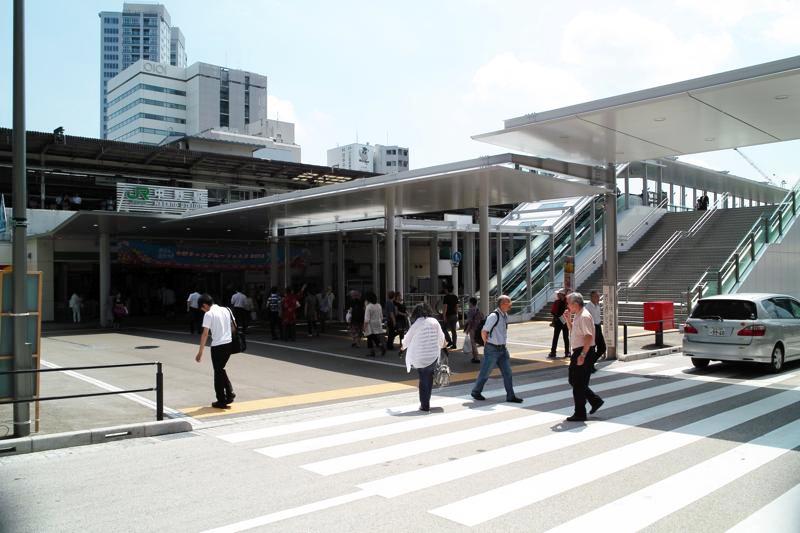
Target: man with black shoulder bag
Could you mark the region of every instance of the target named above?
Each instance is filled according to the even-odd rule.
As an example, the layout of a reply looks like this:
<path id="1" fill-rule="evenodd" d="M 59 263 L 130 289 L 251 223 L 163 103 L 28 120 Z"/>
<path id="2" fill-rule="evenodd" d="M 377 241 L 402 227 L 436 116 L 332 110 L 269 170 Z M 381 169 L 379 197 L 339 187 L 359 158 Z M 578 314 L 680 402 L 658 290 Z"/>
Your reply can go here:
<path id="1" fill-rule="evenodd" d="M 202 324 L 203 328 L 198 352 L 195 358 L 198 363 L 202 361 L 203 352 L 210 332 L 211 335 L 211 355 L 214 372 L 214 385 L 216 400 L 210 406 L 220 409 L 228 409 L 236 396 L 226 371 L 225 367 L 232 353 L 237 353 L 244 348 L 238 342 L 234 343 L 234 334 L 239 342 L 242 338 L 236 328 L 236 322 L 230 309 L 221 307 L 215 304 L 212 297 L 204 293 L 198 300 L 198 306 L 204 313 Z"/>

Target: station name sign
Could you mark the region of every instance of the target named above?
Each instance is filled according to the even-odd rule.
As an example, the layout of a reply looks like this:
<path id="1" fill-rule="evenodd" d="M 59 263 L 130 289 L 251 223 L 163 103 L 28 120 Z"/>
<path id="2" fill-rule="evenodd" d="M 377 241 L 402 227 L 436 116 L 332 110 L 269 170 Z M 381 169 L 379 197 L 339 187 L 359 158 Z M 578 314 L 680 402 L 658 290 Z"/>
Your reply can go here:
<path id="1" fill-rule="evenodd" d="M 208 191 L 204 189 L 199 189 L 168 187 L 123 183 L 117 183 L 116 196 L 117 212 L 141 212 L 165 214 L 182 214 L 192 210 L 208 207 Z"/>

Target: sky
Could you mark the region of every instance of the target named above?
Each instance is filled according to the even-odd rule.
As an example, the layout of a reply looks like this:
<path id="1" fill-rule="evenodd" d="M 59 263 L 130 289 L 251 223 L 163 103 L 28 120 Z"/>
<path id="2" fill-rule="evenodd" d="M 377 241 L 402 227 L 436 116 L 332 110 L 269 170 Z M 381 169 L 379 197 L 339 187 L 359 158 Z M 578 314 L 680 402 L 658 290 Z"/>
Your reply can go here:
<path id="1" fill-rule="evenodd" d="M 268 75 L 268 116 L 295 122 L 297 142 L 302 146 L 302 162 L 324 164 L 326 149 L 356 141 L 409 146 L 412 169 L 506 151 L 501 148 L 472 140 L 469 136 L 500 129 L 504 119 L 797 55 L 800 49 L 800 0 L 668 0 L 652 1 L 437 0 L 375 1 L 259 0 L 165 0 L 172 22 L 184 32 L 189 62 L 201 61 Z M 47 132 L 62 125 L 68 134 L 98 137 L 99 117 L 100 11 L 121 11 L 123 2 L 88 0 L 28 0 L 26 4 L 27 30 L 27 129 Z M 744 152 L 778 183 L 784 179 L 791 184 L 800 179 L 800 141 L 745 148 Z M 1 0 L 0 13 L 0 126 L 11 127 L 12 0 Z M 681 157 L 687 161 L 761 180 L 758 172 L 731 150 Z"/>

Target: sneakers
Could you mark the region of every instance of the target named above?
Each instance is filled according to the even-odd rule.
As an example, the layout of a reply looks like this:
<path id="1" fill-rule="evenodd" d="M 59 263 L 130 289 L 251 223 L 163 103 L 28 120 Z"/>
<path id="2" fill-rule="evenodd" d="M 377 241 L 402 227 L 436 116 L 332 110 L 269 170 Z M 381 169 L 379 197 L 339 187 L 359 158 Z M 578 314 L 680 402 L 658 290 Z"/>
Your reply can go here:
<path id="1" fill-rule="evenodd" d="M 212 407 L 219 409 L 230 409 L 230 407 L 227 403 L 219 402 L 221 401 L 216 401 L 211 404 L 211 408 Z"/>
<path id="2" fill-rule="evenodd" d="M 480 393 L 472 392 L 471 395 L 475 400 L 483 401 L 487 399 Z"/>
<path id="3" fill-rule="evenodd" d="M 591 411 L 590 409 L 589 414 L 593 414 L 597 412 L 602 406 L 604 403 L 603 399 L 602 401 L 601 399 L 598 403 L 594 404 L 592 404 Z"/>

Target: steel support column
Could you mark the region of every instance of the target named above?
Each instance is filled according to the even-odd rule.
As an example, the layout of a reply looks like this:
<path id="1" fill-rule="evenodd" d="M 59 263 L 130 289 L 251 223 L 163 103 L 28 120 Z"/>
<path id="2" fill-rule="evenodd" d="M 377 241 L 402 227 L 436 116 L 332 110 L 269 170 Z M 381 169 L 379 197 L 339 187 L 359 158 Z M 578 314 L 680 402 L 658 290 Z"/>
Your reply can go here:
<path id="1" fill-rule="evenodd" d="M 644 170 L 643 172 L 642 185 L 642 205 L 646 206 L 649 205 L 648 172 L 648 168 L 646 160 L 642 165 Z"/>
<path id="2" fill-rule="evenodd" d="M 380 299 L 381 294 L 380 277 L 380 265 L 379 242 L 379 237 L 377 232 L 372 232 L 372 289 Z"/>
<path id="3" fill-rule="evenodd" d="M 434 231 L 431 235 L 429 249 L 430 275 L 429 273 L 430 281 L 430 290 L 432 294 L 439 294 L 439 260 L 438 237 L 438 233 Z"/>
<path id="4" fill-rule="evenodd" d="M 396 260 L 397 264 L 396 269 L 396 279 L 394 285 L 394 290 L 404 293 L 404 277 L 405 263 L 404 256 L 405 258 L 404 249 L 404 235 L 402 230 L 398 230 L 396 240 L 397 251 L 396 252 Z"/>
<path id="5" fill-rule="evenodd" d="M 110 273 L 111 269 L 110 242 L 110 237 L 107 232 L 103 232 L 99 235 L 98 250 L 99 248 L 98 258 L 99 262 L 100 320 L 101 327 L 105 327 L 109 326 L 109 318 L 111 314 L 111 309 L 109 309 L 109 299 L 111 290 Z"/>
<path id="6" fill-rule="evenodd" d="M 459 265 L 453 263 L 452 268 L 452 273 L 451 282 L 453 289 L 454 294 L 460 294 L 459 289 Z M 452 254 L 458 251 L 458 232 L 453 230 L 451 240 L 451 257 L 452 259 Z"/>
<path id="7" fill-rule="evenodd" d="M 324 295 L 324 290 L 332 284 L 332 272 L 331 255 L 329 235 L 325 234 L 323 237 L 322 249 L 323 273 L 323 293 Z"/>
<path id="8" fill-rule="evenodd" d="M 617 219 L 615 194 L 610 192 L 605 195 L 605 211 L 606 217 L 604 241 L 606 246 L 605 255 L 605 264 L 604 297 L 605 301 L 604 312 L 605 335 L 607 346 L 607 358 L 616 359 L 617 352 L 618 326 L 617 285 Z M 615 179 L 615 164 L 609 164 L 607 168 L 607 186 L 613 186 Z"/>
<path id="9" fill-rule="evenodd" d="M 663 166 L 658 166 L 658 172 L 656 186 L 656 206 L 660 205 L 661 201 L 663 186 Z"/>
<path id="10" fill-rule="evenodd" d="M 529 303 L 533 297 L 532 290 L 531 276 L 532 266 L 532 237 L 530 232 L 525 236 L 526 240 L 525 244 L 526 258 L 526 298 Z"/>
<path id="11" fill-rule="evenodd" d="M 345 270 L 344 235 L 342 232 L 337 232 L 337 285 L 336 300 L 338 304 L 337 307 L 339 320 L 344 321 L 345 317 L 346 288 L 345 285 Z"/>
<path id="12" fill-rule="evenodd" d="M 479 252 L 478 256 L 479 264 L 479 269 L 480 309 L 484 315 L 488 315 L 490 308 L 489 288 L 490 268 L 489 222 L 488 199 L 488 184 L 485 178 L 481 178 L 481 184 L 479 214 Z"/>
<path id="13" fill-rule="evenodd" d="M 464 292 L 470 296 L 474 296 L 475 292 L 475 241 L 474 234 L 470 232 L 464 232 L 464 255 L 463 262 L 464 266 L 463 270 L 464 278 Z"/>
<path id="14" fill-rule="evenodd" d="M 497 231 L 495 240 L 496 244 L 496 255 L 495 259 L 496 277 L 496 287 L 498 296 L 503 294 L 503 280 L 502 276 L 503 256 L 503 240 L 501 231 Z"/>
<path id="15" fill-rule="evenodd" d="M 385 250 L 386 255 L 385 260 L 385 294 L 394 289 L 396 277 L 396 262 L 395 255 L 396 251 L 395 226 L 395 193 L 394 189 L 387 189 L 386 193 L 385 216 L 385 229 L 386 233 Z"/>
<path id="16" fill-rule="evenodd" d="M 278 244 L 279 240 L 278 235 L 278 228 L 277 224 L 273 222 L 271 225 L 270 248 L 270 287 L 278 287 L 279 283 L 279 264 L 280 266 Z"/>

